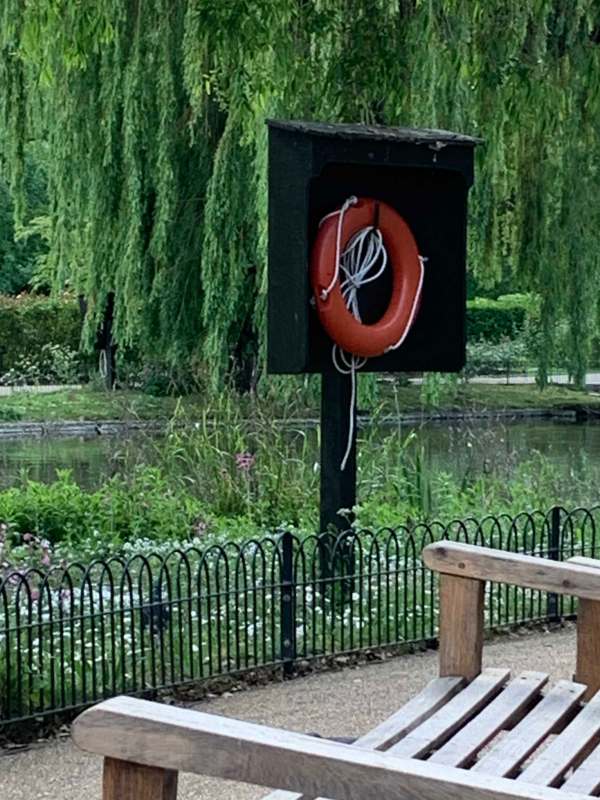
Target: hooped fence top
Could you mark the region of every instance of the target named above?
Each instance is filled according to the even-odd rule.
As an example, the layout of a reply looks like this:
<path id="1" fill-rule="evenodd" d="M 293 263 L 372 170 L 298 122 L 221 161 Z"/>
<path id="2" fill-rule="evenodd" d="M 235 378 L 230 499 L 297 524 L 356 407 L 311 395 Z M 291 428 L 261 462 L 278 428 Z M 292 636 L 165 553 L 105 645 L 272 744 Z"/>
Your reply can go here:
<path id="1" fill-rule="evenodd" d="M 390 127 L 377 125 L 324 123 L 317 122 L 268 119 L 267 124 L 271 127 L 308 135 L 323 137 L 361 140 L 362 139 L 400 142 L 414 144 L 423 144 L 439 148 L 452 145 L 465 146 L 474 146 L 482 143 L 484 139 L 443 130 L 423 128 Z"/>

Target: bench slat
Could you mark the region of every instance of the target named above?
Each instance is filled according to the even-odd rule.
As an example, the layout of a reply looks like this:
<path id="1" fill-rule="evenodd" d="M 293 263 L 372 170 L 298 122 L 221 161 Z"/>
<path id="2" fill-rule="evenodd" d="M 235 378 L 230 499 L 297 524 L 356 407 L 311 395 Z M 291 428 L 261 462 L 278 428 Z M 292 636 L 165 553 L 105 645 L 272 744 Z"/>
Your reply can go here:
<path id="1" fill-rule="evenodd" d="M 510 675 L 510 670 L 494 669 L 486 669 L 462 691 L 428 719 L 387 751 L 399 757 L 408 758 L 419 758 L 447 741 L 453 734 L 476 714 L 494 697 L 500 692 Z"/>
<path id="2" fill-rule="evenodd" d="M 575 718 L 555 740 L 518 776 L 518 780 L 544 786 L 555 786 L 567 771 L 590 747 L 597 743 L 600 732 L 600 691 L 587 704 Z"/>
<path id="3" fill-rule="evenodd" d="M 473 771 L 495 776 L 512 777 L 525 760 L 547 736 L 557 729 L 577 706 L 586 689 L 584 685 L 562 680 L 558 682 L 536 707 L 513 729 L 472 767 Z"/>
<path id="4" fill-rule="evenodd" d="M 511 727 L 523 717 L 548 679 L 548 675 L 540 672 L 524 672 L 516 678 L 488 705 L 469 723 L 430 757 L 429 761 L 450 766 L 463 766 L 471 762 L 474 757 L 500 730 Z"/>
<path id="5" fill-rule="evenodd" d="M 383 749 L 393 744 L 416 727 L 442 707 L 465 686 L 466 682 L 462 677 L 443 677 L 433 679 L 422 691 L 396 712 L 377 726 L 356 740 L 352 746 L 370 750 L 378 750 Z M 279 790 L 275 790 L 262 798 L 262 800 L 311 800 L 307 797 L 298 794 Z"/>
<path id="6" fill-rule="evenodd" d="M 376 750 L 388 748 L 412 731 L 450 701 L 465 686 L 466 682 L 464 678 L 451 676 L 434 679 L 417 695 L 401 708 L 377 726 L 357 740 L 354 745 L 362 748 Z"/>
<path id="7" fill-rule="evenodd" d="M 400 759 L 387 753 L 375 752 L 269 727 L 131 698 L 119 697 L 101 703 L 78 717 L 72 729 L 75 745 L 99 755 L 172 770 L 196 773 L 253 784 L 272 786 L 309 795 L 334 797 L 338 800 L 414 800 L 421 798 L 432 800 L 575 800 L 579 795 L 565 795 L 557 789 L 533 786 L 413 759 Z"/>
<path id="8" fill-rule="evenodd" d="M 562 790 L 587 795 L 595 794 L 600 786 L 600 747 L 598 747 L 588 756 L 574 772 L 572 776 L 565 782 L 561 788 Z"/>

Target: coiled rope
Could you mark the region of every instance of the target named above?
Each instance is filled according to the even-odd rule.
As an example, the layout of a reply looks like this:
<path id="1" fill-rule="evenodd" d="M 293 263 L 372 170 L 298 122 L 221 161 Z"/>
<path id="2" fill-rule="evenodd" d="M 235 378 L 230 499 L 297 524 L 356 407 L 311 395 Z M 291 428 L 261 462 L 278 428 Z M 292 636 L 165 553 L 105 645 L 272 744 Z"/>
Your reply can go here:
<path id="1" fill-rule="evenodd" d="M 358 202 L 356 196 L 349 196 L 340 209 L 323 217 L 320 226 L 330 217 L 338 215 L 336 239 L 335 269 L 331 282 L 321 293 L 321 300 L 326 300 L 342 274 L 340 288 L 347 307 L 356 319 L 361 322 L 358 300 L 358 291 L 365 285 L 379 278 L 384 272 L 388 263 L 388 256 L 380 229 L 373 225 L 362 228 L 351 237 L 342 253 L 341 240 L 345 213 L 350 207 Z M 349 432 L 346 450 L 340 466 L 341 472 L 345 469 L 353 444 L 355 428 L 355 415 L 357 388 L 356 372 L 368 362 L 366 358 L 347 353 L 334 343 L 332 350 L 332 361 L 336 370 L 342 374 L 351 376 L 351 395 L 349 417 Z M 418 286 L 405 329 L 397 342 L 387 348 L 386 353 L 399 348 L 403 343 L 411 327 L 418 308 L 423 284 L 425 258 L 419 255 L 420 273 Z"/>

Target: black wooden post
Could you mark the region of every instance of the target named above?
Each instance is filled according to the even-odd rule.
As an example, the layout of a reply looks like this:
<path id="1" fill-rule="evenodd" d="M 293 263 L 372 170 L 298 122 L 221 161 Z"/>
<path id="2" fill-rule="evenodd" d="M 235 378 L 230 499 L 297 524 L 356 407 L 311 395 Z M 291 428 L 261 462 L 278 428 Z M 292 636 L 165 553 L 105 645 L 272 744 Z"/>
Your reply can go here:
<path id="1" fill-rule="evenodd" d="M 560 542 L 560 526 L 561 508 L 556 506 L 551 509 L 551 514 L 549 536 L 549 544 L 548 557 L 553 560 L 561 560 L 562 556 Z M 551 621 L 558 621 L 559 617 L 559 596 L 555 593 L 549 593 L 547 597 L 547 615 Z"/>
<path id="2" fill-rule="evenodd" d="M 339 509 L 352 509 L 356 501 L 356 407 L 351 408 L 352 392 L 351 375 L 343 375 L 333 368 L 323 372 L 321 390 L 321 472 L 320 495 L 320 523 L 321 539 L 320 554 L 321 578 L 328 578 L 332 575 L 331 552 L 330 546 L 336 533 L 348 530 L 352 521 L 348 514 L 340 515 Z M 353 415 L 353 439 L 350 453 L 344 471 L 340 468 L 346 451 L 350 429 L 350 414 Z"/>
<path id="3" fill-rule="evenodd" d="M 281 656 L 283 663 L 283 671 L 285 676 L 291 675 L 296 657 L 295 622 L 295 590 L 293 556 L 293 535 L 287 530 L 282 536 L 281 609 Z"/>

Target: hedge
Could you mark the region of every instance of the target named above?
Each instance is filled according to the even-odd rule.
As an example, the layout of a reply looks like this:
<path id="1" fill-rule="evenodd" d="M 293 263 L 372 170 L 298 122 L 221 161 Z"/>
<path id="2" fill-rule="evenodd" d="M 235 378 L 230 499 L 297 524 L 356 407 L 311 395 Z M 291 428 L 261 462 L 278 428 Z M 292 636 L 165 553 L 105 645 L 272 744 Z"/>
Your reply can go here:
<path id="1" fill-rule="evenodd" d="M 16 366 L 22 355 L 35 356 L 46 344 L 57 344 L 75 350 L 79 348 L 82 320 L 77 299 L 71 296 L 52 297 L 23 294 L 16 297 L 12 296 L 0 295 L 0 373 L 4 373 Z"/>
<path id="2" fill-rule="evenodd" d="M 474 342 L 479 341 L 498 342 L 506 338 L 514 338 L 523 331 L 528 316 L 532 311 L 536 302 L 535 296 L 526 294 L 513 294 L 502 296 L 495 300 L 484 298 L 476 298 L 467 302 L 467 336 L 469 341 Z"/>

